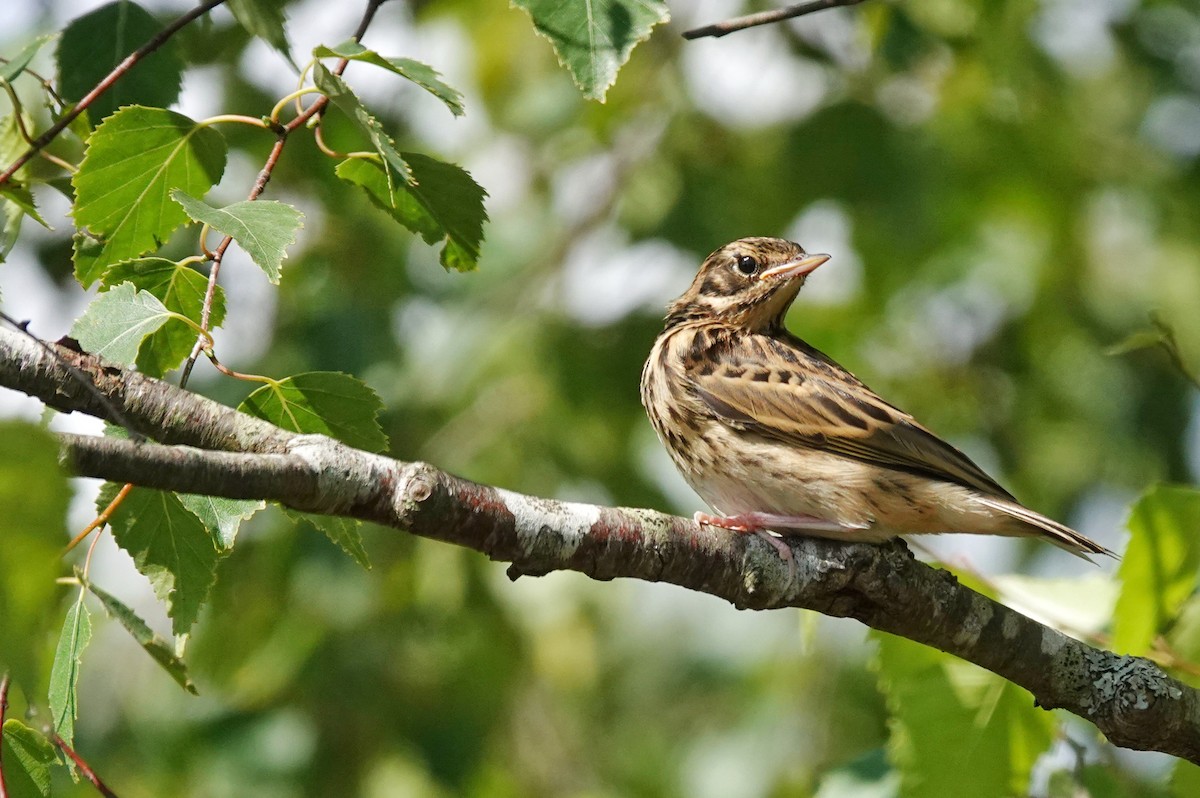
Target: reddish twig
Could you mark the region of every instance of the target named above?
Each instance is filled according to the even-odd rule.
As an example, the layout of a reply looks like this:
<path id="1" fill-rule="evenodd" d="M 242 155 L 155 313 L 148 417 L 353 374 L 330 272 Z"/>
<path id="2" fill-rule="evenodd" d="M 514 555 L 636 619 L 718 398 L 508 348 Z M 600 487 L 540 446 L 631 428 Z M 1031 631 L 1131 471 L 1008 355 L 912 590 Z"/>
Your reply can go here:
<path id="1" fill-rule="evenodd" d="M 51 741 L 69 757 L 84 776 L 105 798 L 118 798 L 116 794 L 105 784 L 81 756 L 55 732 L 51 732 Z"/>
<path id="2" fill-rule="evenodd" d="M 290 134 L 324 111 L 328 103 L 328 97 L 321 96 L 299 115 L 286 124 L 276 128 L 276 140 L 247 197 L 247 201 L 254 201 L 263 193 L 277 165 L 283 149 Z M 233 239 L 227 234 L 212 253 L 211 266 L 201 316 L 200 326 L 204 332 L 208 332 L 215 292 L 224 255 Z M 361 40 L 379 8 L 387 0 L 368 0 L 364 14 L 353 36 L 354 41 Z M 201 335 L 183 367 L 180 380 L 180 387 L 186 387 L 188 380 L 205 342 L 205 336 Z M 333 72 L 340 76 L 349 64 L 348 60 L 340 59 Z"/>
<path id="3" fill-rule="evenodd" d="M 0 679 L 0 737 L 2 737 L 2 731 L 8 706 L 8 694 L 10 683 L 10 676 L 6 671 Z M 2 755 L 2 742 L 0 742 L 0 798 L 7 798 L 7 790 L 4 777 Z"/>
<path id="4" fill-rule="evenodd" d="M 63 552 L 64 556 L 71 551 L 93 531 L 104 526 L 112 515 L 135 486 L 127 482 L 103 511 L 67 544 Z"/>
<path id="5" fill-rule="evenodd" d="M 706 37 L 718 38 L 733 32 L 752 27 L 769 24 L 835 7 L 856 5 L 864 0 L 811 0 L 780 9 L 748 15 L 685 31 L 682 36 L 688 40 Z"/>
<path id="6" fill-rule="evenodd" d="M 15 173 L 63 131 L 81 113 L 144 57 L 158 49 L 172 36 L 187 24 L 225 2 L 225 0 L 207 0 L 202 4 L 176 19 L 122 61 L 68 112 L 36 139 L 24 153 L 0 175 L 0 187 L 8 182 Z"/>

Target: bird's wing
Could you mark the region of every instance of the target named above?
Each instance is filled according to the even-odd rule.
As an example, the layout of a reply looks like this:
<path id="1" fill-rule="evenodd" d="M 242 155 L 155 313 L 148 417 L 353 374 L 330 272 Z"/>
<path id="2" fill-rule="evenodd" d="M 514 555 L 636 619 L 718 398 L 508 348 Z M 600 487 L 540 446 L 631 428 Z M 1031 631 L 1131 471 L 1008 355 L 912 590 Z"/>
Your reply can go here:
<path id="1" fill-rule="evenodd" d="M 799 339 L 768 336 L 730 337 L 706 356 L 688 364 L 687 372 L 697 397 L 713 412 L 730 424 L 788 443 L 818 449 L 875 465 L 902 470 L 969 487 L 990 495 L 1014 500 L 1010 494 L 962 452 L 934 435 L 909 415 L 886 402 L 845 369 Z"/>

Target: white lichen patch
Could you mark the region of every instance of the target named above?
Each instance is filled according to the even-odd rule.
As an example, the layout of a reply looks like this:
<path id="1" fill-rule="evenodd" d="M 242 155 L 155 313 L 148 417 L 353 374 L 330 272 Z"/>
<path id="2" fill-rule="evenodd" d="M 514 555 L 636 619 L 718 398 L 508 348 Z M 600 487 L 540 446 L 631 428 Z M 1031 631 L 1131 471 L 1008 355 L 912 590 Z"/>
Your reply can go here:
<path id="1" fill-rule="evenodd" d="M 957 647 L 973 647 L 977 642 L 983 630 L 990 621 L 994 612 L 989 602 L 979 597 L 972 602 L 972 609 L 963 620 L 963 624 L 954 635 L 953 642 Z"/>
<path id="2" fill-rule="evenodd" d="M 1147 660 L 1134 657 L 1117 657 L 1107 652 L 1089 651 L 1085 654 L 1088 669 L 1092 677 L 1092 690 L 1094 698 L 1085 702 L 1091 715 L 1103 705 L 1110 712 L 1146 711 L 1159 699 L 1178 700 L 1182 695 L 1182 691 L 1166 677 L 1162 670 Z"/>
<path id="3" fill-rule="evenodd" d="M 1010 641 L 1015 638 L 1019 631 L 1020 625 L 1017 614 L 1011 612 L 1006 614 L 1002 622 L 1001 631 L 1002 637 L 1006 640 Z"/>
<path id="4" fill-rule="evenodd" d="M 1067 643 L 1069 638 L 1057 631 L 1049 628 L 1043 628 L 1040 650 L 1044 656 L 1055 656 Z"/>
<path id="5" fill-rule="evenodd" d="M 513 515 L 516 533 L 524 544 L 532 538 L 540 538 L 542 543 L 547 536 L 552 535 L 562 541 L 561 556 L 568 557 L 577 549 L 587 534 L 600 518 L 600 510 L 598 506 L 580 503 L 551 501 L 496 488 L 496 495 Z"/>

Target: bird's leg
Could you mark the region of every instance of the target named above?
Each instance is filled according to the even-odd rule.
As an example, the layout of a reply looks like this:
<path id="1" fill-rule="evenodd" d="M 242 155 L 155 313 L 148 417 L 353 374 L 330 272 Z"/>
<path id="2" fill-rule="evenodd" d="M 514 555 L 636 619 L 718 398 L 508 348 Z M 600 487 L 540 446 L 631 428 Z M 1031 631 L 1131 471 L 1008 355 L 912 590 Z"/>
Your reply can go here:
<path id="1" fill-rule="evenodd" d="M 719 527 L 744 534 L 756 534 L 775 549 L 788 566 L 789 572 L 789 582 L 794 580 L 796 573 L 795 559 L 790 547 L 778 537 L 770 532 L 763 520 L 775 517 L 768 514 L 754 513 L 742 514 L 734 516 L 716 516 L 701 512 L 696 512 L 693 519 L 699 524 Z"/>
<path id="2" fill-rule="evenodd" d="M 844 533 L 857 529 L 865 529 L 868 525 L 851 525 L 805 515 L 786 515 L 756 512 L 751 512 L 730 516 L 714 516 L 698 512 L 694 517 L 697 522 L 743 532 L 756 532 L 764 530 L 787 530 L 802 534 L 807 533 L 820 537 L 826 536 L 832 533 Z"/>
<path id="3" fill-rule="evenodd" d="M 791 548 L 770 530 L 785 530 L 796 533 L 843 540 L 853 539 L 853 531 L 870 528 L 868 524 L 846 524 L 804 515 L 786 515 L 757 512 L 742 513 L 734 516 L 718 516 L 697 512 L 693 517 L 697 523 L 729 529 L 743 534 L 756 534 L 773 547 L 789 565 L 789 580 L 794 579 L 796 572 L 795 560 Z"/>

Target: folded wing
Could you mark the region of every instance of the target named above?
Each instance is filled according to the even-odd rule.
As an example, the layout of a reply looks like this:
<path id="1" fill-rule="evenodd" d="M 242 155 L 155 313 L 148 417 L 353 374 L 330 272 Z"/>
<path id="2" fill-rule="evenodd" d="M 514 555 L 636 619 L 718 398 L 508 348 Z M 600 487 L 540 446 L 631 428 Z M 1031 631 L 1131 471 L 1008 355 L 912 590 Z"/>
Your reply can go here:
<path id="1" fill-rule="evenodd" d="M 887 403 L 846 370 L 816 350 L 792 337 L 784 338 L 757 337 L 753 344 L 738 338 L 725 339 L 715 357 L 701 359 L 687 370 L 697 397 L 727 423 L 791 444 L 815 448 L 868 463 L 909 472 L 969 487 L 991 496 L 1015 501 L 1011 495 L 959 450 L 937 437 L 909 415 Z"/>

